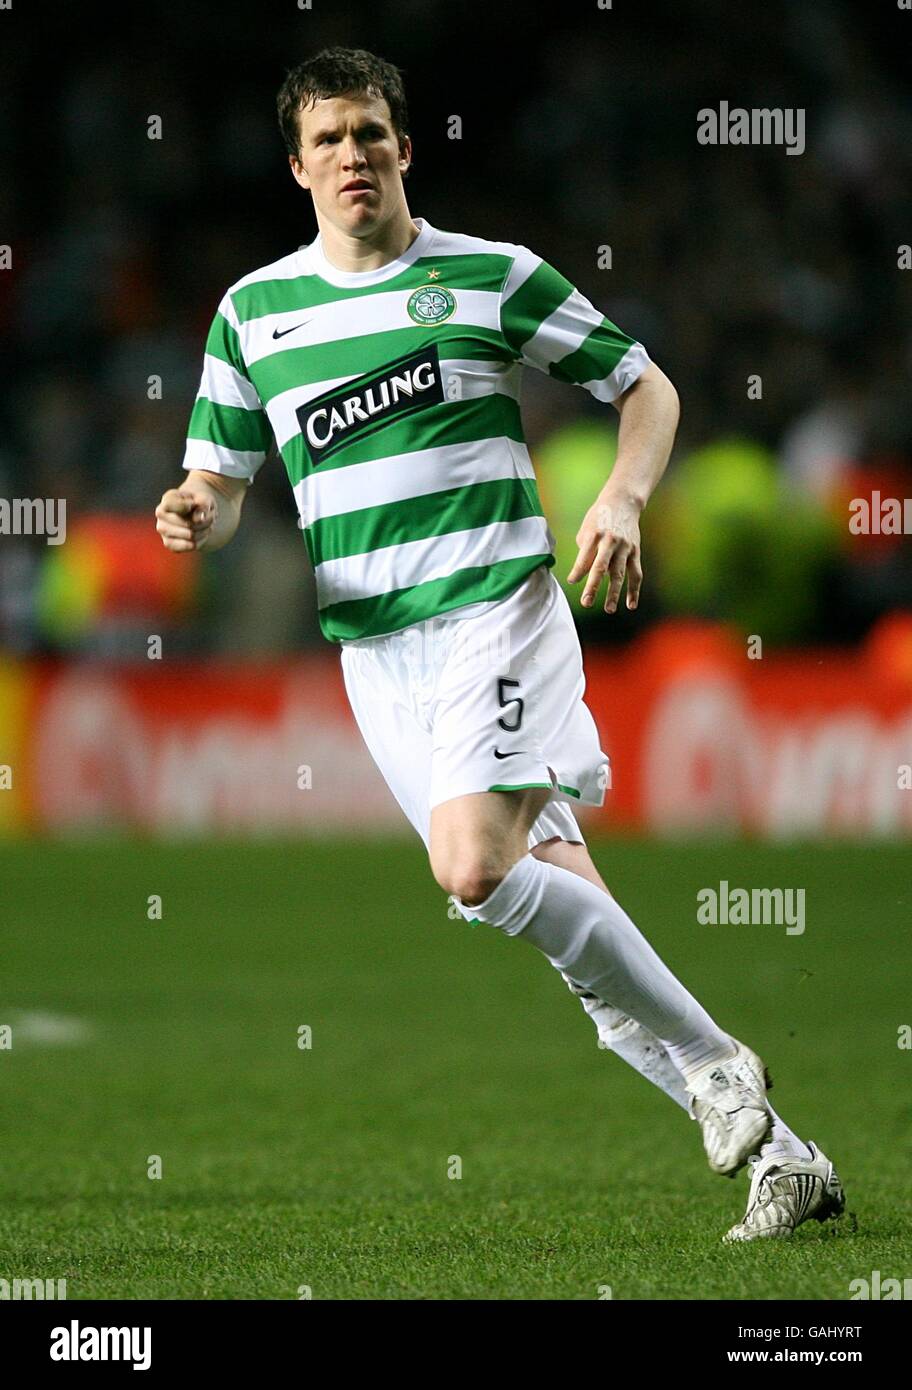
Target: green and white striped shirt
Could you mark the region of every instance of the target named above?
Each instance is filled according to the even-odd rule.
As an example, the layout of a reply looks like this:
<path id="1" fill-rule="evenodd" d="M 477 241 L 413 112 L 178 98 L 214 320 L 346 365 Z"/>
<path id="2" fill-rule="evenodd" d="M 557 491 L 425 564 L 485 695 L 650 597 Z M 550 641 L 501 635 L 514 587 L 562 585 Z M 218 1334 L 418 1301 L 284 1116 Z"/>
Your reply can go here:
<path id="1" fill-rule="evenodd" d="M 425 219 L 413 219 L 421 231 L 401 257 L 374 271 L 350 273 L 337 270 L 324 255 L 320 235 L 309 245 L 242 278 L 225 293 L 209 331 L 200 388 L 191 416 L 183 466 L 253 480 L 274 435 L 294 492 L 307 549 L 314 567 L 322 631 L 330 640 L 349 641 L 388 633 L 454 609 L 505 598 L 538 566 L 553 564 L 553 539 L 543 513 L 521 422 L 519 396 L 521 368 L 527 364 L 609 403 L 634 382 L 650 362 L 642 346 L 623 334 L 557 271 L 523 246 L 434 229 Z"/>

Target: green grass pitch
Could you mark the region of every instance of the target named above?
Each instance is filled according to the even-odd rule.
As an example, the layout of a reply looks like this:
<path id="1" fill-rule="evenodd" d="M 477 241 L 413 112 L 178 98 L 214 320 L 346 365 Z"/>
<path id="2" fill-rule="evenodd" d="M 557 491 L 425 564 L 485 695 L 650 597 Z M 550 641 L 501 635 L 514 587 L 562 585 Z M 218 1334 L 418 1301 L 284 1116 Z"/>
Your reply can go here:
<path id="1" fill-rule="evenodd" d="M 912 1023 L 909 848 L 595 841 L 592 853 L 614 892 L 669 964 L 724 1027 L 753 1045 L 774 1076 L 772 1100 L 792 1126 L 835 1159 L 848 1193 L 848 1215 L 832 1229 L 809 1222 L 792 1240 L 723 1248 L 719 1237 L 742 1213 L 748 1179 L 714 1177 L 705 1164 L 697 1124 L 596 1042 L 595 1028 L 542 955 L 490 928 L 451 920 L 417 841 L 152 844 L 116 840 L 0 846 L 0 1023 L 12 1025 L 12 1048 L 0 1051 L 4 1118 L 0 1165 L 0 1277 L 67 1278 L 69 1298 L 297 1298 L 306 1286 L 314 1299 L 598 1299 L 609 1287 L 614 1299 L 848 1299 L 853 1278 L 912 1276 L 908 1182 L 912 1109 L 912 1052 L 898 1047 L 898 1029 Z M 732 886 L 805 887 L 806 933 L 788 937 L 783 926 L 698 926 L 695 894 L 725 878 Z M 35 1014 L 82 1022 L 84 1037 L 55 1043 L 33 1024 Z M 161 921 L 146 916 L 151 894 L 162 895 Z M 148 1178 L 149 1156 L 161 1157 L 161 1180 Z M 312 1029 L 312 1047 L 298 1047 L 303 1025 Z"/>

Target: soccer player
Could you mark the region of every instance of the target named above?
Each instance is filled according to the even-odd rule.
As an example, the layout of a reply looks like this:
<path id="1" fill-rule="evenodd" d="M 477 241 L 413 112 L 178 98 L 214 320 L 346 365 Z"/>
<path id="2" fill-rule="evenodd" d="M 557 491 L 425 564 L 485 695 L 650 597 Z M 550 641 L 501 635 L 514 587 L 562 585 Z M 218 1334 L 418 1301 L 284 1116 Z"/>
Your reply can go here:
<path id="1" fill-rule="evenodd" d="M 752 1161 L 747 1213 L 724 1239 L 787 1236 L 804 1220 L 840 1215 L 845 1199 L 830 1160 L 791 1131 L 768 1105 L 766 1066 L 752 1050 L 720 1028 L 661 960 L 610 894 L 590 857 L 570 806 L 603 803 L 608 761 L 586 704 L 580 646 L 567 602 L 551 571 L 554 550 L 520 423 L 519 382 L 524 364 L 585 389 L 620 413 L 616 466 L 581 523 L 570 582 L 585 580 L 581 602 L 615 611 L 626 578 L 628 609 L 636 609 L 641 586 L 639 515 L 666 467 L 678 419 L 677 392 L 657 365 L 558 272 L 525 246 L 440 230 L 409 212 L 403 183 L 412 155 L 404 90 L 396 67 L 365 51 L 332 47 L 289 72 L 278 95 L 279 122 L 294 179 L 312 197 L 319 233 L 312 243 L 244 276 L 225 293 L 212 322 L 186 446 L 184 485 L 165 493 L 156 511 L 158 533 L 172 552 L 220 548 L 232 539 L 246 493 L 274 437 L 287 469 L 315 577 L 322 631 L 340 646 L 346 689 L 363 738 L 403 810 L 427 846 L 433 875 L 464 915 L 534 944 L 560 972 L 597 1025 L 599 1038 L 698 1120 L 711 1170 L 730 1175 Z"/>

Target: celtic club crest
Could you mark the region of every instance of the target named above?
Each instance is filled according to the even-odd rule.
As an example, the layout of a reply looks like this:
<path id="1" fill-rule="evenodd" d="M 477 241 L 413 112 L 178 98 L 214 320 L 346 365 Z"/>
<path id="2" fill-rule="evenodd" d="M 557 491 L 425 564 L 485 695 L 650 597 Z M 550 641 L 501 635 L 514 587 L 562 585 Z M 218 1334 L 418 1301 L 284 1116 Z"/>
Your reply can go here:
<path id="1" fill-rule="evenodd" d="M 455 296 L 449 289 L 438 285 L 432 285 L 416 290 L 410 297 L 407 303 L 407 311 L 414 322 L 423 325 L 432 325 L 440 323 L 451 317 L 457 308 Z"/>

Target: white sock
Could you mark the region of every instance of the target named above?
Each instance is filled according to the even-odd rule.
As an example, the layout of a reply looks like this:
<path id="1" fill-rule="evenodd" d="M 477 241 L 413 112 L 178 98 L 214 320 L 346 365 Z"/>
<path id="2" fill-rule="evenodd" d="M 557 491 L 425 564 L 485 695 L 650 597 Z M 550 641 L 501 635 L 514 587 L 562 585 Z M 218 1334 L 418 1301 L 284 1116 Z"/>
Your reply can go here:
<path id="1" fill-rule="evenodd" d="M 613 1051 L 647 1080 L 658 1087 L 689 1114 L 689 1099 L 684 1080 L 662 1042 L 635 1020 L 615 1009 L 596 1000 L 597 1008 L 590 1010 L 584 1000 L 584 1005 L 596 1024 L 600 1040 L 604 1047 Z"/>
<path id="2" fill-rule="evenodd" d="M 796 1157 L 806 1159 L 812 1159 L 811 1150 L 785 1123 L 770 1107 L 773 1118 L 773 1126 L 770 1140 L 761 1147 L 760 1154 L 762 1158 L 774 1156 L 789 1157 Z"/>
<path id="3" fill-rule="evenodd" d="M 689 1114 L 689 1098 L 683 1079 L 662 1042 L 635 1020 L 579 988 L 574 982 L 564 975 L 566 982 L 596 1026 L 600 1042 L 605 1048 L 613 1051 L 647 1080 L 657 1086 Z M 812 1159 L 811 1150 L 786 1124 L 770 1106 L 773 1123 L 771 1138 L 760 1148 L 760 1156 L 764 1158 L 775 1156 Z"/>
<path id="4" fill-rule="evenodd" d="M 683 1079 L 659 1039 L 633 1019 L 581 989 L 565 973 L 564 978 L 572 992 L 578 996 L 583 1007 L 596 1026 L 600 1044 L 606 1049 L 614 1052 L 647 1080 L 656 1086 L 689 1113 L 689 1100 Z"/>
<path id="5" fill-rule="evenodd" d="M 616 901 L 595 885 L 568 870 L 527 855 L 517 862 L 484 903 L 465 908 L 465 914 L 496 926 L 509 935 L 520 935 L 544 953 L 555 967 L 587 991 L 643 1025 L 661 1041 L 684 1079 L 709 1062 L 729 1059 L 736 1049 L 730 1036 L 718 1028 L 708 1014 L 671 973 Z"/>

